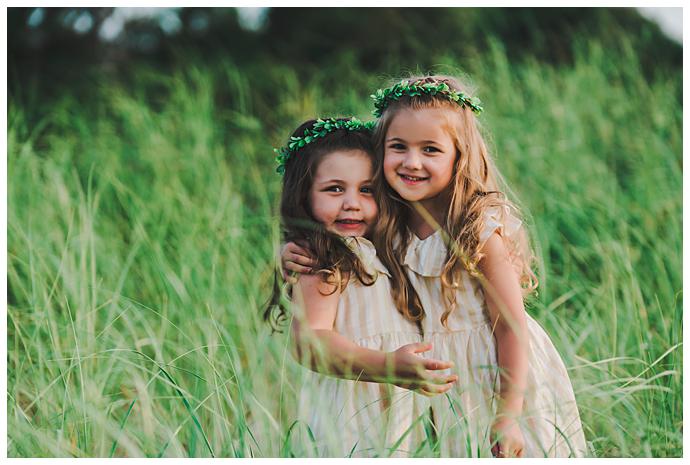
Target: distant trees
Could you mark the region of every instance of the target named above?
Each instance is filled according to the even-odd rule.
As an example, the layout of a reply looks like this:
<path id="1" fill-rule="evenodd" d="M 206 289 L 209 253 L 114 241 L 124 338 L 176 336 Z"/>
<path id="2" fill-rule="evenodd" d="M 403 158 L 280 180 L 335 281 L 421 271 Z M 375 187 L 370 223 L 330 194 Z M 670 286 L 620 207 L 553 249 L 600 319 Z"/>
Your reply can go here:
<path id="1" fill-rule="evenodd" d="M 262 62 L 280 63 L 308 72 L 311 66 L 327 66 L 347 55 L 353 64 L 365 71 L 398 74 L 397 65 L 413 63 L 424 70 L 448 57 L 462 61 L 480 57 L 492 37 L 503 43 L 512 61 L 528 57 L 555 64 L 571 62 L 573 55 L 573 42 L 579 38 L 599 40 L 606 48 L 616 48 L 625 36 L 640 54 L 645 72 L 654 73 L 682 69 L 682 46 L 667 39 L 656 25 L 641 17 L 635 9 L 613 8 L 269 8 L 264 26 L 258 30 L 243 28 L 236 8 L 185 8 L 165 9 L 165 15 L 138 17 L 125 22 L 119 38 L 107 42 L 98 33 L 115 12 L 114 8 L 8 8 L 8 61 L 10 85 L 33 75 L 48 83 L 78 83 L 91 69 L 110 70 L 131 66 L 132 60 L 142 60 L 165 67 L 229 57 L 238 64 Z"/>

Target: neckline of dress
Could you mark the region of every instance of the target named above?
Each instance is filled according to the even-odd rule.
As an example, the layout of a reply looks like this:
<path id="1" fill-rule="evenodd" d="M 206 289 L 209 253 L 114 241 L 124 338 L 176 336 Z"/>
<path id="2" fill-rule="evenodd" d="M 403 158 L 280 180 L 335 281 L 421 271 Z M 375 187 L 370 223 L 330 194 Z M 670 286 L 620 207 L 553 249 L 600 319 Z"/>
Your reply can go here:
<path id="1" fill-rule="evenodd" d="M 370 240 L 363 236 L 347 236 L 343 238 L 346 244 L 349 244 L 356 243 L 361 245 L 362 244 L 366 245 L 368 247 L 374 247 L 373 242 L 370 241 Z"/>
<path id="2" fill-rule="evenodd" d="M 437 237 L 439 237 L 441 233 L 441 229 L 437 229 L 435 232 L 423 239 L 417 236 L 415 232 L 410 229 L 409 229 L 411 236 L 413 242 L 420 244 L 426 243 L 427 241 L 430 242 L 432 238 Z"/>

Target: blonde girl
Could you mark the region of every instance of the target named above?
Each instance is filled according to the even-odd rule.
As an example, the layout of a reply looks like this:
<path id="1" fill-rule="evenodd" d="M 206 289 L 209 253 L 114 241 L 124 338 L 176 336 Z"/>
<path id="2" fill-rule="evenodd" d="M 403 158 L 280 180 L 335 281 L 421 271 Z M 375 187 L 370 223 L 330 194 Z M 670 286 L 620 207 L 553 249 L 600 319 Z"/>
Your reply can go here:
<path id="1" fill-rule="evenodd" d="M 506 194 L 507 190 L 483 140 L 475 114 L 483 110 L 480 102 L 457 80 L 446 75 L 410 78 L 373 94 L 378 120 L 374 136 L 379 152 L 376 181 L 380 194 L 393 202 L 382 202 L 380 216 L 373 238 L 382 261 L 391 274 L 392 292 L 397 308 L 412 311 L 405 316 L 411 321 L 421 321 L 424 340 L 434 346 L 430 356 L 453 361 L 459 380 L 447 395 L 431 399 L 431 414 L 437 431 L 441 456 L 482 457 L 565 457 L 585 455 L 586 447 L 573 390 L 563 362 L 542 327 L 524 311 L 523 297 L 537 286 L 531 267 L 532 255 L 519 211 Z M 295 264 L 310 266 L 307 252 L 291 247 Z"/>
<path id="2" fill-rule="evenodd" d="M 281 217 L 286 240 L 305 242 L 314 253 L 316 273 L 300 275 L 292 290 L 292 309 L 294 313 L 291 325 L 297 359 L 316 373 L 307 374 L 300 400 L 300 416 L 315 437 L 318 456 L 408 456 L 414 453 L 410 446 L 424 440 L 424 416 L 429 406 L 427 396 L 443 393 L 451 388 L 457 376 L 437 373 L 453 364 L 417 355 L 431 349 L 430 344 L 422 344 L 418 325 L 404 318 L 396 309 L 391 297 L 388 271 L 377 257 L 373 245 L 368 239 L 378 216 L 378 207 L 374 194 L 373 169 L 373 146 L 369 126 L 355 119 L 308 120 L 294 131 L 287 147 L 281 150 L 279 172 L 284 174 L 281 201 Z M 276 288 L 264 317 L 274 323 L 289 318 L 288 309 L 281 305 L 280 289 Z"/>

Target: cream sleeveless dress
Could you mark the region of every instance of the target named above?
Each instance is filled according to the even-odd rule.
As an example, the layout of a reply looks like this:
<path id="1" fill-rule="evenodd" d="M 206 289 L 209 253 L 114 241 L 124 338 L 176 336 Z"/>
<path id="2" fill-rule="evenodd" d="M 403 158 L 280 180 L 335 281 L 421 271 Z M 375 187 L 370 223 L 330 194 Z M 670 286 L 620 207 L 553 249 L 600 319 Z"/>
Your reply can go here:
<path id="1" fill-rule="evenodd" d="M 441 294 L 441 274 L 447 250 L 439 231 L 423 240 L 413 235 L 404 260 L 404 264 L 426 311 L 423 327 L 425 342 L 432 342 L 433 348 L 426 356 L 455 362 L 455 366 L 451 371 L 460 377 L 448 394 L 430 399 L 442 457 L 491 457 L 489 432 L 496 408 L 495 393 L 500 392 L 495 339 L 487 315 L 485 301 L 480 283 L 465 272 L 462 276 L 462 285 L 456 294 L 457 306 L 448 319 L 448 329 L 442 325 L 440 319 L 445 309 Z M 586 445 L 572 386 L 565 366 L 549 337 L 535 320 L 527 315 L 530 351 L 527 387 L 520 423 L 525 442 L 524 457 L 559 457 L 582 456 L 586 453 Z M 480 242 L 484 242 L 495 232 L 508 237 L 520 228 L 521 222 L 505 207 L 488 210 L 485 219 L 485 226 L 480 236 Z"/>
<path id="2" fill-rule="evenodd" d="M 417 393 L 389 384 L 347 380 L 324 375 L 306 369 L 301 371 L 305 377 L 300 395 L 299 410 L 300 419 L 310 426 L 316 443 L 316 449 L 312 454 L 322 457 L 403 457 L 412 456 L 418 446 L 423 443 L 426 437 L 424 422 L 428 417 L 429 399 Z M 384 351 L 393 351 L 404 345 L 422 341 L 418 327 L 402 317 L 395 307 L 391 294 L 388 271 L 376 256 L 375 248 L 371 242 L 363 238 L 346 238 L 347 245 L 358 255 L 368 272 L 378 274 L 374 285 L 365 286 L 355 279 L 351 279 L 340 297 L 334 326 L 334 330 L 362 347 Z"/>

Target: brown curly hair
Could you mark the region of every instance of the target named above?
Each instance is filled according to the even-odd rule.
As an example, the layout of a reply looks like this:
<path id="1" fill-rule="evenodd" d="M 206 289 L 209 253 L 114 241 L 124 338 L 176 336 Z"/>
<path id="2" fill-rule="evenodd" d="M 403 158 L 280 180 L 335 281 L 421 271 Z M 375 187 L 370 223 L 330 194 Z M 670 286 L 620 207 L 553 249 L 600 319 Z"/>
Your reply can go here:
<path id="1" fill-rule="evenodd" d="M 364 129 L 358 130 L 338 129 L 298 149 L 285 163 L 285 167 L 280 206 L 283 242 L 290 241 L 307 245 L 318 264 L 316 273 L 320 274 L 324 282 L 333 285 L 333 291 L 344 288 L 352 275 L 364 285 L 371 285 L 376 281 L 376 276 L 369 274 L 359 259 L 340 237 L 326 230 L 314 217 L 309 200 L 309 194 L 317 170 L 321 161 L 329 154 L 336 151 L 359 150 L 367 154 L 374 164 L 374 148 L 370 130 Z M 271 296 L 264 309 L 263 318 L 275 331 L 287 321 L 289 312 L 281 298 L 283 285 L 281 275 L 276 268 Z M 301 137 L 307 129 L 311 129 L 317 120 L 312 119 L 301 124 L 290 136 Z M 292 293 L 288 285 L 288 296 Z"/>

